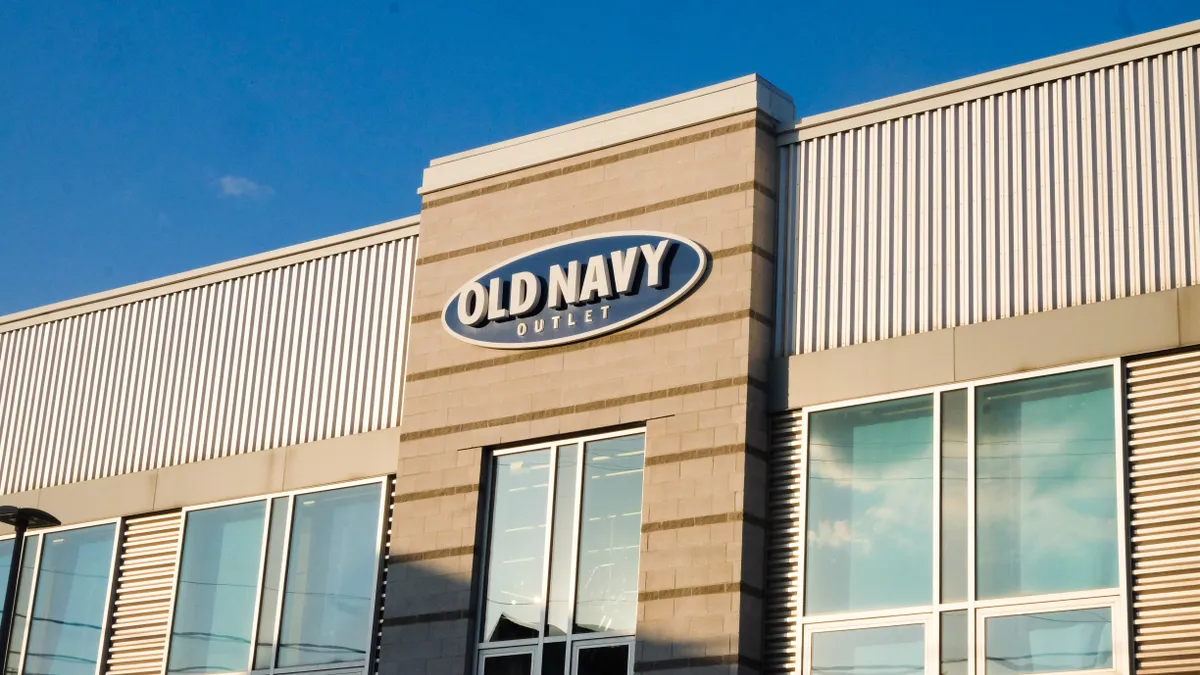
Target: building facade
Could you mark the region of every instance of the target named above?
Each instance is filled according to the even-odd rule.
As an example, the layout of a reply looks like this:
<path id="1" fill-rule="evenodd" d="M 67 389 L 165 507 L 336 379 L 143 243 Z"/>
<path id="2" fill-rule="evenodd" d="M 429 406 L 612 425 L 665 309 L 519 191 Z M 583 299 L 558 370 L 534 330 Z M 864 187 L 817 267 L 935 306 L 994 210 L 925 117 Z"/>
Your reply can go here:
<path id="1" fill-rule="evenodd" d="M 422 178 L 420 215 L 299 246 L 0 318 L 0 502 L 52 512 L 64 525 L 33 531 L 21 546 L 8 670 L 12 675 L 407 674 L 588 675 L 638 672 L 838 675 L 1200 674 L 1200 21 L 799 121 L 789 96 L 756 75 L 433 161 Z M 0 537 L 0 567 L 7 571 L 16 540 Z"/>

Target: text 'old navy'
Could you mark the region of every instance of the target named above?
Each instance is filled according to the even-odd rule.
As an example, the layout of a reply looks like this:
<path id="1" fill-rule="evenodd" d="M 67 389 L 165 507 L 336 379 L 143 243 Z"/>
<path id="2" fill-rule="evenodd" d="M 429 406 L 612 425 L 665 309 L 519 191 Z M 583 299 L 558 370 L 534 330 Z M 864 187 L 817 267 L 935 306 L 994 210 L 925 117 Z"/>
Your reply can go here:
<path id="1" fill-rule="evenodd" d="M 497 265 L 464 284 L 450 299 L 443 310 L 443 324 L 451 334 L 471 344 L 504 349 L 543 347 L 586 339 L 614 331 L 659 313 L 684 296 L 701 280 L 708 264 L 707 252 L 695 242 L 672 234 L 639 231 L 605 234 L 579 238 L 537 249 Z"/>

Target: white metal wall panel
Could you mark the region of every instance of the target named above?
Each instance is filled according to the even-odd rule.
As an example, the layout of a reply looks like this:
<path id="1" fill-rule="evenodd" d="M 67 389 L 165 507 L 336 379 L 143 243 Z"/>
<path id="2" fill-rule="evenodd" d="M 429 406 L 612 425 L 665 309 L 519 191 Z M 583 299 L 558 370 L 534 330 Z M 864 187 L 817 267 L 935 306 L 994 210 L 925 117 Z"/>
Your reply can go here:
<path id="1" fill-rule="evenodd" d="M 255 451 L 396 426 L 400 421 L 404 364 L 416 237 L 411 236 L 89 313 L 0 333 L 0 493 L 15 492 Z"/>
<path id="2" fill-rule="evenodd" d="M 1138 675 L 1157 675 L 1200 672 L 1200 351 L 1131 360 L 1127 368 L 1133 575 L 1134 643 Z"/>
<path id="3" fill-rule="evenodd" d="M 796 673 L 799 667 L 798 632 L 801 600 L 799 596 L 801 563 L 800 548 L 803 524 L 801 520 L 803 416 L 801 410 L 778 415 L 773 421 L 769 504 L 770 508 L 770 522 L 768 534 L 765 642 L 765 673 Z"/>
<path id="4" fill-rule="evenodd" d="M 781 281 L 778 354 L 803 353 L 1163 290 L 1200 283 L 1200 122 L 1200 58 L 1194 46 L 802 141 L 782 147 L 783 221 L 779 250 L 787 259 Z"/>

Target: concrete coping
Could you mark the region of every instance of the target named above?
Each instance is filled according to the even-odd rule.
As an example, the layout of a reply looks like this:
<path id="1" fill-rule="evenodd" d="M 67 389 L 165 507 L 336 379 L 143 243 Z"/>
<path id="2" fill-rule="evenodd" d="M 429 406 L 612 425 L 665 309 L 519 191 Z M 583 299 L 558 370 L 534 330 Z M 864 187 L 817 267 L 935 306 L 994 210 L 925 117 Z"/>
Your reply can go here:
<path id="1" fill-rule="evenodd" d="M 690 92 L 432 160 L 423 177 L 423 184 L 418 192 L 423 194 L 667 132 L 758 108 L 779 122 L 789 123 L 795 114 L 791 97 L 755 73 Z"/>

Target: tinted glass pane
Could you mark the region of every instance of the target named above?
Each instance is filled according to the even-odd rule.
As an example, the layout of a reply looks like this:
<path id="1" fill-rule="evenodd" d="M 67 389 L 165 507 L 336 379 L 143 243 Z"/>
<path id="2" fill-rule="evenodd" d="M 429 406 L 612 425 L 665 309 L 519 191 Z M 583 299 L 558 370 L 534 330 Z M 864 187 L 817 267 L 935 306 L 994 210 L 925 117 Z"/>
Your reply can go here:
<path id="1" fill-rule="evenodd" d="M 1102 368 L 981 387 L 977 393 L 977 586 L 979 598 L 994 598 L 1115 587 L 1118 582 L 1114 417 L 1114 399 L 1111 369 Z"/>
<path id="2" fill-rule="evenodd" d="M 940 647 L 941 675 L 968 675 L 968 616 L 966 611 L 956 611 L 942 614 L 940 622 Z"/>
<path id="3" fill-rule="evenodd" d="M 484 662 L 484 675 L 532 675 L 532 654 L 516 654 L 510 655 L 487 657 Z"/>
<path id="4" fill-rule="evenodd" d="M 14 539 L 8 539 L 6 540 L 0 540 L 0 606 L 2 606 L 6 596 L 8 572 L 9 572 L 14 545 Z"/>
<path id="5" fill-rule="evenodd" d="M 578 665 L 576 675 L 623 675 L 629 671 L 629 645 L 612 645 L 608 646 L 580 649 L 578 653 Z"/>
<path id="6" fill-rule="evenodd" d="M 25 539 L 23 546 L 21 570 L 19 575 L 18 588 L 9 645 L 9 654 L 6 664 L 5 671 L 6 675 L 11 675 L 16 673 L 19 666 L 19 655 L 24 643 L 25 626 L 29 615 L 29 605 L 35 561 L 40 540 L 39 535 Z"/>
<path id="7" fill-rule="evenodd" d="M 541 675 L 566 675 L 565 666 L 565 655 L 566 647 L 565 642 L 544 644 L 542 652 L 541 671 Z"/>
<path id="8" fill-rule="evenodd" d="M 492 641 L 520 639 L 538 636 L 542 617 L 543 574 L 546 551 L 546 535 L 550 469 L 550 450 L 539 450 L 496 458 L 496 469 L 493 512 L 491 524 L 484 631 L 485 640 Z"/>
<path id="9" fill-rule="evenodd" d="M 986 671 L 988 675 L 1004 675 L 1072 671 L 1111 668 L 1113 664 L 1112 655 L 1111 611 L 1104 608 L 994 618 L 986 620 Z"/>
<path id="10" fill-rule="evenodd" d="M 644 453 L 644 435 L 637 435 L 591 442 L 585 447 L 576 602 L 575 632 L 616 631 L 633 631 L 636 625 Z"/>
<path id="11" fill-rule="evenodd" d="M 547 610 L 547 635 L 566 635 L 569 630 L 570 576 L 573 558 L 575 525 L 574 520 L 574 508 L 577 492 L 578 444 L 558 448 L 551 551 L 550 577 Z"/>
<path id="12" fill-rule="evenodd" d="M 812 675 L 921 675 L 924 671 L 924 628 L 920 625 L 911 625 L 816 633 L 812 639 Z"/>
<path id="13" fill-rule="evenodd" d="M 280 581 L 284 551 L 284 539 L 288 524 L 288 498 L 275 498 L 272 502 L 265 566 L 254 661 L 254 668 L 259 669 L 269 668 L 272 663 Z"/>
<path id="14" fill-rule="evenodd" d="M 363 660 L 367 655 L 377 578 L 378 550 L 381 539 L 381 485 L 374 484 L 295 496 L 286 572 L 277 662 L 280 667 L 310 665 Z"/>
<path id="15" fill-rule="evenodd" d="M 45 541 L 40 561 L 24 671 L 31 675 L 93 675 L 96 670 L 106 611 L 114 545 L 115 524 L 44 534 Z"/>
<path id="16" fill-rule="evenodd" d="M 942 394 L 941 427 L 941 531 L 942 556 L 940 570 L 942 602 L 958 602 L 967 600 L 968 592 L 968 524 L 969 518 L 967 501 L 968 489 L 967 419 L 968 415 L 967 390 L 957 390 Z"/>
<path id="17" fill-rule="evenodd" d="M 266 502 L 254 502 L 191 512 L 187 515 L 168 663 L 168 673 L 213 673 L 245 670 L 248 666 L 255 597 L 258 580 Z"/>
<path id="18" fill-rule="evenodd" d="M 933 505 L 933 412 L 931 395 L 813 413 L 810 417 L 809 470 L 807 508 L 805 609 L 810 614 L 929 604 L 932 595 Z"/>

